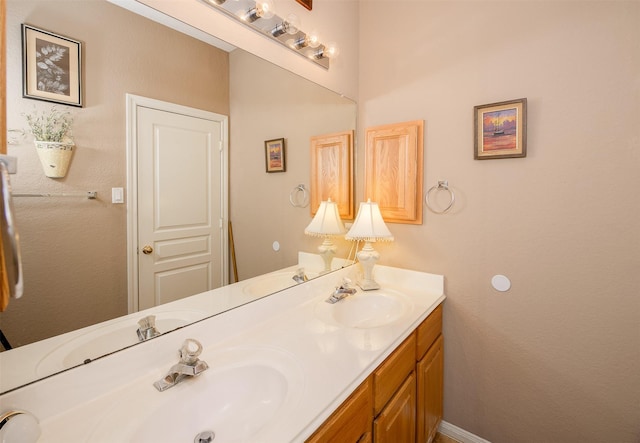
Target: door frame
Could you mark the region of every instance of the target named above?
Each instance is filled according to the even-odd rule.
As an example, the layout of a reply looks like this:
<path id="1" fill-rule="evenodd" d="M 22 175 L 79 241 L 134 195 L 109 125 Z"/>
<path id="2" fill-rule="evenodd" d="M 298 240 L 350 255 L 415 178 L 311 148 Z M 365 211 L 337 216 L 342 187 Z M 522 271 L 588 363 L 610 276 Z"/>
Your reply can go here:
<path id="1" fill-rule="evenodd" d="M 172 103 L 126 93 L 126 178 L 127 182 L 126 193 L 127 227 L 127 267 L 128 289 L 128 314 L 139 311 L 138 296 L 139 271 L 138 260 L 138 200 L 137 159 L 138 148 L 137 137 L 137 107 L 144 107 L 199 118 L 218 121 L 221 125 L 220 164 L 220 172 L 221 188 L 220 192 L 221 212 L 220 226 L 222 238 L 220 256 L 222 257 L 221 266 L 223 285 L 227 285 L 229 281 L 228 199 L 228 116 Z"/>

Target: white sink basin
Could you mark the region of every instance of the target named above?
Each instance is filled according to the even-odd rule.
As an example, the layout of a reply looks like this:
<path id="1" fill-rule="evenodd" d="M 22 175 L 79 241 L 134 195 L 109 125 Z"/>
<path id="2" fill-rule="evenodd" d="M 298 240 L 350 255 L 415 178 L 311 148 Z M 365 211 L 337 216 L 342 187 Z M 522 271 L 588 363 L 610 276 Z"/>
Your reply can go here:
<path id="1" fill-rule="evenodd" d="M 138 320 L 144 316 L 140 314 L 139 316 L 129 316 L 123 319 L 90 330 L 76 337 L 57 347 L 43 357 L 36 367 L 36 374 L 43 376 L 81 364 L 88 359 L 93 359 L 132 345 L 139 341 L 137 336 Z M 159 312 L 153 313 L 156 317 L 155 327 L 161 333 L 171 331 L 177 328 L 201 319 L 206 316 L 206 312 L 195 310 L 177 310 L 165 312 Z"/>
<path id="2" fill-rule="evenodd" d="M 279 272 L 268 274 L 250 279 L 243 287 L 243 291 L 245 294 L 257 297 L 268 295 L 295 285 L 298 284 L 292 279 L 296 272 L 290 271 L 292 272 Z"/>
<path id="3" fill-rule="evenodd" d="M 302 371 L 288 354 L 276 350 L 263 348 L 236 348 L 230 351 L 202 355 L 201 359 L 207 362 L 210 368 L 196 377 L 184 381 L 162 392 L 158 392 L 152 385 L 155 380 L 146 377 L 113 395 L 113 406 L 104 416 L 88 440 L 94 442 L 132 441 L 139 442 L 192 442 L 198 434 L 208 431 L 215 433 L 214 443 L 246 442 L 259 441 L 258 434 L 262 435 L 272 427 L 276 417 L 294 410 L 302 394 Z"/>
<path id="4" fill-rule="evenodd" d="M 396 291 L 386 290 L 375 290 L 377 291 L 358 292 L 343 299 L 334 304 L 330 304 L 323 301 L 316 306 L 316 314 L 321 320 L 350 328 L 365 329 L 386 326 L 398 320 L 410 311 L 412 304 L 408 296 Z"/>

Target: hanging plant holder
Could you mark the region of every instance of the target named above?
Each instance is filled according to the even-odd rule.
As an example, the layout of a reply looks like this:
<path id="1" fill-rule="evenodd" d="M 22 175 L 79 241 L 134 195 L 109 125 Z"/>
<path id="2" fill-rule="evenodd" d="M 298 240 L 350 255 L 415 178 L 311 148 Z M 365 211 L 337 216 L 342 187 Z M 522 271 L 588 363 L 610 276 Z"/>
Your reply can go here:
<path id="1" fill-rule="evenodd" d="M 34 143 L 43 169 L 46 176 L 52 178 L 61 178 L 65 177 L 73 154 L 74 147 L 74 143 L 40 141 L 36 140 Z"/>

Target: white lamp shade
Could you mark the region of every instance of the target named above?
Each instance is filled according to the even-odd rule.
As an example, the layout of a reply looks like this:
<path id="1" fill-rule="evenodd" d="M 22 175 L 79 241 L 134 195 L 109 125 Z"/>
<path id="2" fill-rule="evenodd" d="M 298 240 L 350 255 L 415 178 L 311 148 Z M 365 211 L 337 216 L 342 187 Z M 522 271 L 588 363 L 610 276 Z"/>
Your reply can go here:
<path id="1" fill-rule="evenodd" d="M 384 222 L 378 204 L 369 200 L 366 202 L 361 202 L 359 208 L 356 218 L 352 226 L 344 238 L 350 240 L 363 240 L 369 242 L 379 240 L 385 240 L 392 241 L 394 238 Z"/>
<path id="2" fill-rule="evenodd" d="M 317 212 L 311 222 L 305 230 L 305 234 L 322 237 L 342 235 L 347 231 L 340 217 L 337 203 L 329 200 L 321 202 Z"/>

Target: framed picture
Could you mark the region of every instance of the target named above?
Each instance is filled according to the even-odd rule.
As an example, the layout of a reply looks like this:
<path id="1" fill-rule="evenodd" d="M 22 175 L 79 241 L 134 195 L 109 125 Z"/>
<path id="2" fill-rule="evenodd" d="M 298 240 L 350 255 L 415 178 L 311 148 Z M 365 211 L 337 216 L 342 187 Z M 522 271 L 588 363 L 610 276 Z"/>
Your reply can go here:
<path id="1" fill-rule="evenodd" d="M 83 107 L 82 92 L 82 46 L 81 42 L 37 28 L 26 24 L 22 24 L 23 85 L 23 97 L 79 107 Z"/>
<path id="2" fill-rule="evenodd" d="M 474 107 L 474 132 L 475 136 L 474 151 L 474 158 L 479 160 L 484 159 L 492 159 L 526 157 L 526 128 L 527 98 L 489 104 Z"/>
<path id="3" fill-rule="evenodd" d="M 265 141 L 265 148 L 266 170 L 267 173 L 278 172 L 286 172 L 285 151 L 285 143 L 284 138 L 277 139 Z"/>
<path id="4" fill-rule="evenodd" d="M 306 9 L 311 10 L 312 10 L 312 4 L 313 0 L 296 0 L 299 4 L 303 5 Z"/>

